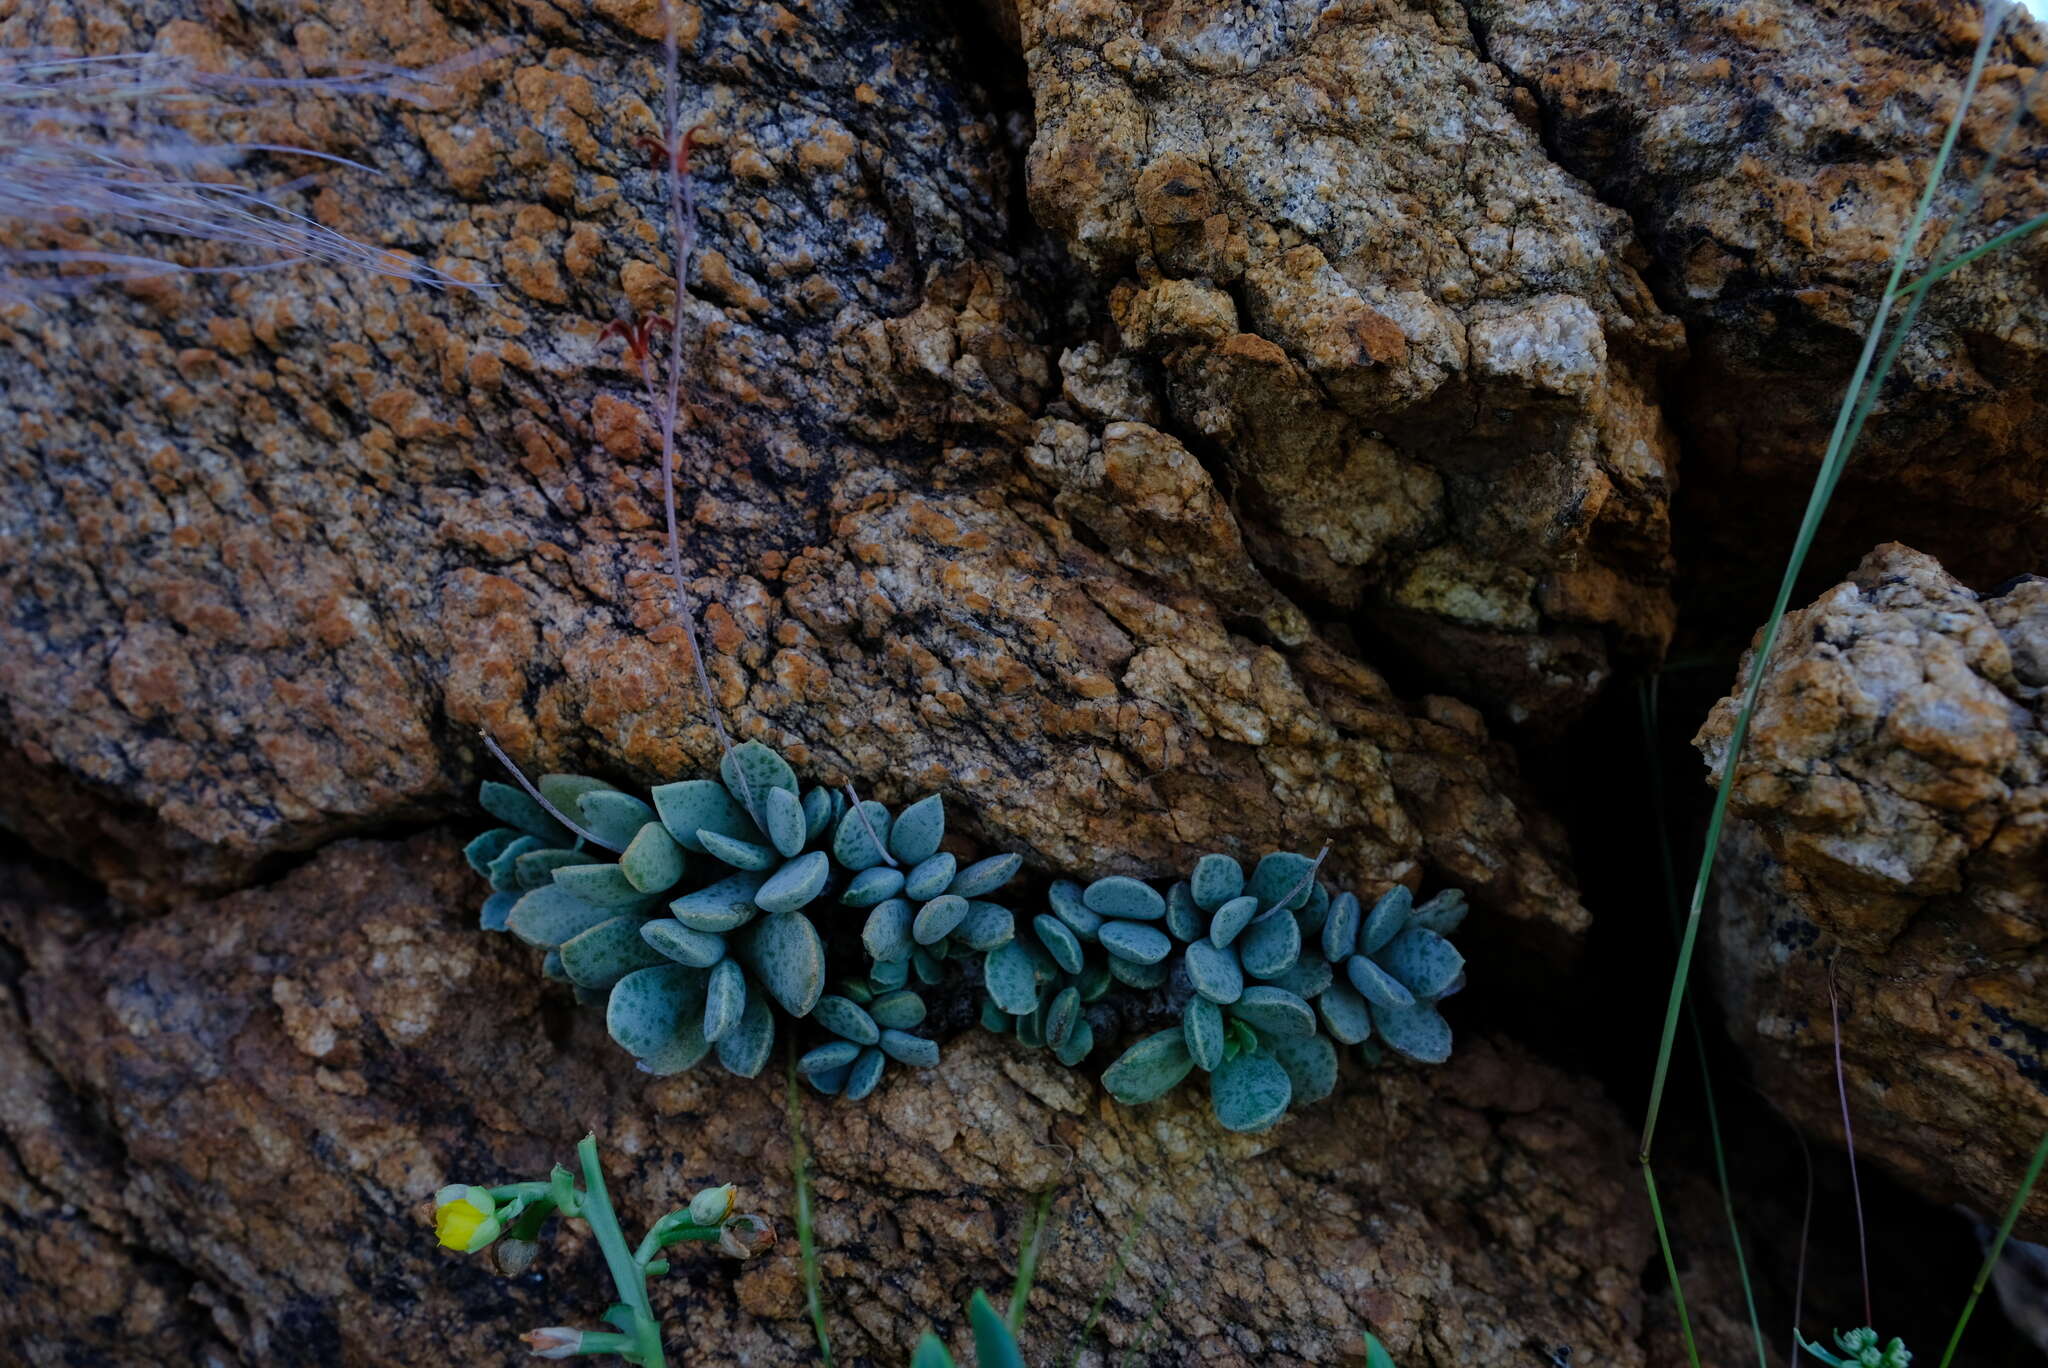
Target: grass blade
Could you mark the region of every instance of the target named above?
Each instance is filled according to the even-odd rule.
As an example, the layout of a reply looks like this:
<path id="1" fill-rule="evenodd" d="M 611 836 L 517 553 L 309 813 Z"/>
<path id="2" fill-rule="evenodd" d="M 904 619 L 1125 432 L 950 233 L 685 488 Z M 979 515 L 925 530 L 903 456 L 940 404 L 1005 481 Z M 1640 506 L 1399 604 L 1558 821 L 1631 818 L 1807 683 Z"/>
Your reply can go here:
<path id="1" fill-rule="evenodd" d="M 1034 1282 L 1049 1215 L 1056 1193 L 1056 1188 L 1049 1186 L 1042 1195 L 1020 1251 L 1019 1266 L 1005 1320 L 1012 1331 L 1021 1334 L 1025 1318 L 1029 1293 Z"/>
<path id="2" fill-rule="evenodd" d="M 833 1357 L 823 1308 L 822 1285 L 813 1231 L 808 1146 L 804 1135 L 801 1097 L 797 1078 L 795 1038 L 791 1036 L 788 1046 L 786 1111 L 791 1142 L 795 1213 L 794 1222 L 797 1232 L 807 1309 L 825 1368 L 831 1368 Z"/>
<path id="3" fill-rule="evenodd" d="M 1644 1162 L 1642 1170 L 1660 1249 L 1670 1283 L 1689 1363 L 1695 1368 L 1700 1368 L 1701 1363 L 1690 1320 L 1652 1168 Z"/>
<path id="4" fill-rule="evenodd" d="M 2027 1169 L 2020 1187 L 2009 1207 L 1974 1281 L 1971 1291 L 1937 1368 L 1949 1368 L 1964 1332 L 1973 1314 L 1978 1301 L 1994 1270 L 2011 1231 L 2026 1203 L 2048 1158 L 2048 1132 L 2044 1132 Z"/>

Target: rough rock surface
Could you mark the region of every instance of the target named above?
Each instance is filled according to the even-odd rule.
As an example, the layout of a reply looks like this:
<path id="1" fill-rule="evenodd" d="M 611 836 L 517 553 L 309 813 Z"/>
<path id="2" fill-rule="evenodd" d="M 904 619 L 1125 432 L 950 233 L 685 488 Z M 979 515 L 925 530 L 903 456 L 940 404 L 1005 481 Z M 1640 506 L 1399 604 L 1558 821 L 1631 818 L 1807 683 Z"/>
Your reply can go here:
<path id="1" fill-rule="evenodd" d="M 1628 263 L 1628 222 L 1551 163 L 1514 93 L 1480 51 L 1465 11 L 1450 3 L 1310 4 L 1022 0 L 1017 9 L 1039 123 L 1027 166 L 1032 210 L 1106 287 L 1114 333 L 1085 364 L 1128 366 L 1132 384 L 1069 397 L 1074 411 L 1041 423 L 1039 468 L 1072 492 L 1075 519 L 1114 541 L 1115 523 L 1090 516 L 1091 483 L 1063 481 L 1098 443 L 1107 457 L 1142 404 L 1163 407 L 1175 436 L 1218 471 L 1260 572 L 1326 614 L 1363 617 L 1437 676 L 1519 721 L 1556 722 L 1584 704 L 1611 672 L 1611 657 L 1654 658 L 1670 633 L 1668 503 L 1677 451 L 1656 407 L 1658 366 L 1676 358 L 1681 338 Z M 1259 586 L 1232 586 L 1241 611 L 1283 641 L 1300 628 L 1263 604 Z"/>
<path id="2" fill-rule="evenodd" d="M 1996 599 L 1973 594 L 1926 555 L 1892 544 L 1872 552 L 1852 578 L 1786 619 L 1735 785 L 1714 929 L 1723 1004 L 1771 1099 L 1806 1129 L 1839 1137 L 1828 985 L 1839 993 L 1842 1050 L 1859 1153 L 1885 1162 L 1930 1197 L 1993 1212 L 2009 1202 L 2048 1118 L 2048 1003 L 2040 989 L 2048 959 L 2048 581 L 2029 577 Z M 1697 738 L 1716 782 L 1751 662 Z M 2048 1233 L 2048 1193 L 2036 1193 L 2020 1233 Z"/>
<path id="3" fill-rule="evenodd" d="M 1969 66 L 1984 12 L 1976 2 L 1644 6 L 1629 0 L 1476 0 L 1471 9 L 1487 53 L 1541 107 L 1545 142 L 1559 162 L 1629 214 L 1651 262 L 1646 273 L 1664 306 L 1684 320 L 1692 354 L 1671 417 L 1686 435 L 1686 503 L 1718 570 L 1745 574 L 1758 546 L 1789 539 L 1890 266 Z M 2048 508 L 2038 495 L 2048 477 L 2048 333 L 2048 235 L 2037 235 L 1960 271 L 1935 290 L 1835 501 L 1819 557 L 1844 569 L 1870 545 L 1897 538 L 1926 549 L 1967 582 L 1987 586 L 2042 563 L 2048 548 Z M 1932 241 L 1954 220 L 1964 188 L 2007 125 L 2021 88 L 2048 57 L 2048 35 L 2018 6 L 1993 54 L 1959 149 L 1959 171 L 1938 199 Z M 2048 151 L 2038 102 L 2009 145 L 1964 241 L 1972 244 L 2048 211 Z"/>
<path id="4" fill-rule="evenodd" d="M 788 1228 L 790 1155 L 781 1079 L 737 1080 L 712 1067 L 660 1082 L 632 1072 L 595 1017 L 540 981 L 526 951 L 472 927 L 475 887 L 450 837 L 335 844 L 275 885 L 124 925 L 16 867 L 0 909 L 0 938 L 22 946 L 0 1049 L 0 1329 L 28 1363 L 201 1361 L 201 1347 L 230 1345 L 248 1362 L 403 1364 L 503 1362 L 513 1333 L 607 1303 L 595 1255 L 578 1237 L 553 1242 L 535 1274 L 513 1280 L 434 1248 L 428 1217 L 437 1185 L 541 1175 L 588 1128 L 605 1139 L 614 1195 L 642 1221 L 712 1180 L 731 1180 L 782 1223 L 783 1244 L 747 1267 L 685 1256 L 658 1299 L 699 1364 L 813 1362 L 799 1270 Z M 901 1363 L 925 1323 L 956 1337 L 969 1291 L 1008 1285 L 1022 1225 L 1047 1188 L 1056 1195 L 1026 1342 L 1030 1362 L 1054 1362 L 1070 1342 L 1135 1225 L 1091 1348 L 1156 1364 L 1351 1363 L 1369 1326 L 1407 1363 L 1524 1364 L 1532 1346 L 1572 1349 L 1574 1363 L 1639 1364 L 1649 1227 L 1626 1181 L 1626 1134 L 1597 1091 L 1496 1042 L 1470 1041 L 1444 1070 L 1355 1070 L 1338 1095 L 1264 1138 L 1228 1136 L 1193 1095 L 1133 1111 L 1110 1102 L 1088 1078 L 977 1031 L 951 1042 L 939 1070 L 897 1072 L 862 1106 L 805 1101 L 803 1121 L 816 1156 L 819 1240 L 835 1345 L 845 1362 Z"/>
<path id="5" fill-rule="evenodd" d="M 0 314 L 0 649 L 0 738 L 19 778 L 0 798 L 12 824 L 136 896 L 235 884 L 283 853 L 466 805 L 485 726 L 525 763 L 656 781 L 708 770 L 716 747 L 665 603 L 656 438 L 636 378 L 599 332 L 618 310 L 665 308 L 658 183 L 636 141 L 653 132 L 658 22 L 647 7 L 597 4 L 585 25 L 542 6 L 512 49 L 462 69 L 429 110 L 310 98 L 229 134 L 314 146 L 384 167 L 312 202 L 339 226 L 501 285 L 448 295 L 321 269 L 147 282 Z M 718 699 L 735 733 L 779 744 L 807 772 L 893 801 L 938 788 L 991 839 L 1073 872 L 1168 871 L 1208 847 L 1248 853 L 1334 841 L 1333 868 L 1356 880 L 1436 874 L 1553 936 L 1585 924 L 1552 826 L 1518 806 L 1511 764 L 1465 704 L 1403 701 L 1341 641 L 1321 635 L 1251 564 L 1257 521 L 1240 523 L 1206 469 L 1166 432 L 1110 422 L 1041 457 L 1039 421 L 1054 393 L 1116 395 L 1117 360 L 1058 367 L 1050 320 L 1029 300 L 1052 280 L 1033 229 L 1006 214 L 1011 138 L 958 43 L 923 9 L 832 0 L 804 7 L 685 6 L 687 117 L 704 119 L 681 474 L 688 563 Z M 234 44 L 190 22 L 101 33 L 39 6 L 0 21 L 0 41 L 184 51 L 233 70 L 295 71 L 342 53 L 425 66 L 484 46 L 466 11 L 343 4 L 289 34 L 258 24 Z"/>

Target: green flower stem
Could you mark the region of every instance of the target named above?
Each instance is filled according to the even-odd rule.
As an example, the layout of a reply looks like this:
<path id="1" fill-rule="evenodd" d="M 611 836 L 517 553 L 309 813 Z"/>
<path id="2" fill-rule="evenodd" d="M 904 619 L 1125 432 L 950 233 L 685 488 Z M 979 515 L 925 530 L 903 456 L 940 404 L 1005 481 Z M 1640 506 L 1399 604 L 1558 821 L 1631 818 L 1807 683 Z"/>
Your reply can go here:
<path id="1" fill-rule="evenodd" d="M 621 1302 L 632 1314 L 632 1335 L 618 1337 L 626 1343 L 615 1352 L 644 1368 L 667 1368 L 658 1323 L 652 1313 L 643 1266 L 630 1252 L 618 1220 L 609 1201 L 594 1135 L 587 1135 L 578 1143 L 577 1152 L 586 1186 L 582 1215 L 600 1245 Z"/>
<path id="2" fill-rule="evenodd" d="M 687 1209 L 677 1209 L 662 1218 L 649 1230 L 635 1254 L 636 1261 L 643 1266 L 649 1265 L 660 1250 L 681 1242 L 716 1242 L 721 1236 L 721 1226 L 706 1226 L 690 1223 L 687 1218 Z"/>
<path id="3" fill-rule="evenodd" d="M 584 1331 L 575 1354 L 580 1355 L 613 1354 L 630 1358 L 638 1351 L 634 1337 L 626 1334 L 607 1332 Z"/>

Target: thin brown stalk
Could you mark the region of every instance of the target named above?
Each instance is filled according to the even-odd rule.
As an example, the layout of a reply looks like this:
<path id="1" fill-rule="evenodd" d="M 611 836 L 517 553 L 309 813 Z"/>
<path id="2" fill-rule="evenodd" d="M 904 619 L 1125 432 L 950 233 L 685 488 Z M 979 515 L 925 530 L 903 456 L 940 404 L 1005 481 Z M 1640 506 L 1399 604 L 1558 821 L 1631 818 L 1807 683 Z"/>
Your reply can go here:
<path id="1" fill-rule="evenodd" d="M 892 856 L 863 809 L 861 801 L 853 784 L 849 781 L 843 786 L 851 804 L 851 810 L 855 813 L 869 838 L 875 845 L 885 863 L 890 867 L 899 867 L 899 861 Z"/>
<path id="2" fill-rule="evenodd" d="M 487 731 L 479 729 L 479 735 L 490 753 L 508 770 L 520 785 L 548 814 L 581 839 L 606 850 L 621 852 L 624 848 L 604 839 L 573 820 L 548 800 Z"/>
<path id="3" fill-rule="evenodd" d="M 1842 1053 L 1838 994 L 1831 964 L 1828 984 L 1833 1032 L 1834 1067 L 1840 1100 L 1857 1226 L 1863 1292 L 1866 1311 L 1864 1325 L 1875 1326 L 1871 1292 L 1865 1220 L 1857 1171 L 1855 1146 L 1851 1124 Z"/>

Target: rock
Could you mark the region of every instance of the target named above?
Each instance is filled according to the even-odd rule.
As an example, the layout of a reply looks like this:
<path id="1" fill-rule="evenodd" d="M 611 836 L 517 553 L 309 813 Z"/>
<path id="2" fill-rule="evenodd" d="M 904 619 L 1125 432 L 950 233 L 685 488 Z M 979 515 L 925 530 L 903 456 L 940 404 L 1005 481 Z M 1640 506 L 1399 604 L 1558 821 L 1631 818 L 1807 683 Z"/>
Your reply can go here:
<path id="1" fill-rule="evenodd" d="M 1753 1059 L 1763 1089 L 1796 1122 L 1816 1135 L 1840 1136 L 1828 984 L 1839 991 L 1842 1051 L 1859 1154 L 1886 1164 L 1929 1198 L 1996 1212 L 2008 1203 L 2048 1120 L 2048 1078 L 2042 1061 L 2048 1011 L 2037 985 L 2048 968 L 2048 861 L 2048 579 L 2025 578 L 1999 597 L 1979 597 L 1921 553 L 1893 544 L 1873 550 L 1852 578 L 1786 618 L 1733 793 L 1715 903 L 1716 970 L 1730 1026 Z M 1696 739 L 1716 781 L 1753 658 Z M 2036 1193 L 2019 1230 L 2024 1237 L 2048 1232 L 2048 1193 Z"/>
<path id="2" fill-rule="evenodd" d="M 633 1228 L 712 1181 L 736 1181 L 744 1207 L 772 1214 L 782 1237 L 771 1254 L 743 1267 L 687 1251 L 655 1296 L 697 1364 L 815 1362 L 790 1225 L 790 1150 L 781 1077 L 738 1081 L 712 1066 L 668 1080 L 636 1074 L 595 1016 L 537 977 L 530 952 L 473 928 L 478 887 L 450 835 L 335 843 L 273 885 L 126 924 L 19 866 L 8 871 L 0 938 L 18 946 L 22 1027 L 0 1039 L 1 1267 L 12 1271 L 0 1325 L 37 1347 L 29 1361 L 139 1361 L 225 1340 L 247 1361 L 400 1365 L 503 1360 L 522 1329 L 589 1318 L 612 1298 L 593 1250 L 580 1233 L 556 1234 L 524 1278 L 434 1248 L 430 1197 L 442 1183 L 538 1177 L 594 1129 L 610 1161 L 609 1186 Z M 1260 1138 L 1222 1133 L 1196 1093 L 1134 1111 L 1109 1102 L 1090 1078 L 978 1030 L 950 1041 L 937 1071 L 894 1071 L 865 1104 L 802 1103 L 815 1160 L 818 1238 L 831 1331 L 842 1360 L 900 1364 L 927 1323 L 959 1343 L 968 1293 L 1008 1287 L 1023 1223 L 1048 1189 L 1054 1204 L 1025 1341 L 1029 1362 L 1054 1362 L 1106 1289 L 1095 1345 L 1153 1363 L 1331 1363 L 1351 1354 L 1369 1324 L 1405 1363 L 1522 1364 L 1528 1342 L 1574 1346 L 1578 1362 L 1639 1365 L 1648 1220 L 1627 1179 L 1627 1135 L 1599 1091 L 1497 1041 L 1469 1041 L 1443 1070 L 1348 1067 L 1340 1094 Z M 59 1225 L 66 1260 L 42 1257 Z"/>
<path id="3" fill-rule="evenodd" d="M 1454 5 L 1131 4 L 1113 0 L 1024 0 L 1017 6 L 1038 121 L 1028 165 L 1031 208 L 1106 289 L 1121 355 L 1156 369 L 1172 436 L 1216 468 L 1257 570 L 1316 616 L 1364 616 L 1435 676 L 1519 723 L 1550 727 L 1576 714 L 1622 660 L 1653 660 L 1670 634 L 1668 504 L 1677 449 L 1658 412 L 1659 368 L 1676 358 L 1681 337 L 1634 274 L 1628 223 L 1554 166 Z M 1054 450 L 1110 438 L 1079 413 L 1086 439 L 1058 416 L 1041 425 L 1038 444 Z M 1106 539 L 1118 528 L 1077 505 L 1073 515 Z M 1283 641 L 1288 629 L 1249 602 L 1244 607 Z"/>
<path id="4" fill-rule="evenodd" d="M 1755 551 L 1788 543 L 1902 235 L 1970 64 L 1985 10 L 1973 0 L 1942 0 L 1926 5 L 1764 3 L 1709 10 L 1648 9 L 1617 1 L 1479 0 L 1471 9 L 1487 53 L 1541 111 L 1545 143 L 1564 166 L 1629 215 L 1651 260 L 1647 274 L 1661 304 L 1684 321 L 1693 352 L 1671 416 L 1686 436 L 1689 520 L 1703 543 L 1690 558 L 1744 579 L 1772 572 Z M 1846 566 L 1869 545 L 1896 537 L 1928 550 L 1965 581 L 1990 585 L 2048 553 L 2048 450 L 2040 443 L 2048 348 L 2037 322 L 2048 308 L 2048 236 L 2037 235 L 1961 270 L 1934 289 L 1823 527 L 1818 564 Z M 1961 168 L 1938 199 L 1928 249 L 1954 215 L 1982 151 L 1998 142 L 2020 85 L 2048 56 L 2048 35 L 2017 6 L 1994 50 L 1960 146 Z M 1964 243 L 1978 242 L 2048 211 L 2048 143 L 2036 118 L 2018 128 Z"/>
<path id="5" fill-rule="evenodd" d="M 470 812 L 484 727 L 530 769 L 573 768 L 639 784 L 710 772 L 718 747 L 667 604 L 657 436 L 636 375 L 602 329 L 622 309 L 668 309 L 660 184 L 645 163 L 659 63 L 646 7 L 599 5 L 586 27 L 551 10 L 517 43 L 431 8 L 389 12 L 344 1 L 318 27 L 321 58 L 427 63 L 479 55 L 421 110 L 315 96 L 258 131 L 380 166 L 321 203 L 337 225 L 501 286 L 446 294 L 316 267 L 239 277 L 194 275 L 56 298 L 0 316 L 0 733 L 17 778 L 0 797 L 7 824 L 143 905 L 240 885 L 337 836 Z M 942 790 L 965 827 L 1069 874 L 1166 873 L 1208 848 L 1250 854 L 1335 841 L 1332 870 L 1357 883 L 1438 876 L 1556 943 L 1586 924 L 1553 826 L 1519 798 L 1511 760 L 1458 703 L 1398 697 L 1340 627 L 1321 628 L 1254 563 L 1260 537 L 1165 416 L 1147 360 L 1097 346 L 1034 301 L 1071 290 L 1036 228 L 1007 215 L 1014 165 L 1003 111 L 960 41 L 923 12 L 827 0 L 794 17 L 748 5 L 690 7 L 684 19 L 686 118 L 706 121 L 695 155 L 702 244 L 692 277 L 679 475 L 685 564 L 720 710 L 734 734 L 774 742 L 807 774 L 894 802 Z M 287 38 L 216 39 L 217 65 L 264 73 L 312 59 Z M 143 43 L 149 11 L 104 41 L 40 10 L 8 30 L 38 44 Z M 1158 217 L 1203 196 L 1168 167 L 1146 184 Z M 198 265 L 231 260 L 218 248 L 186 247 Z"/>

